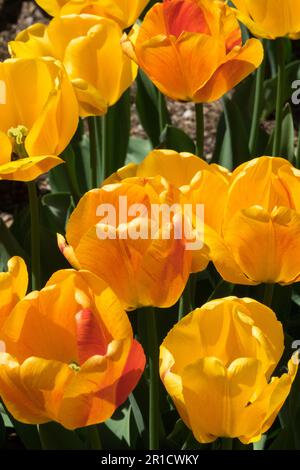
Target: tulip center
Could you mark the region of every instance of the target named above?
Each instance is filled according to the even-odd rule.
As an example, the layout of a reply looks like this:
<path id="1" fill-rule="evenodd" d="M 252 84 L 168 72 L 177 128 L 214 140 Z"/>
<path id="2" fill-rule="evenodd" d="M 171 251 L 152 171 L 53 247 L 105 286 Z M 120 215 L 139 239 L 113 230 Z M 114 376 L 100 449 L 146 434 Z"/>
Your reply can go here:
<path id="1" fill-rule="evenodd" d="M 79 364 L 81 365 L 90 358 L 96 355 L 105 355 L 107 351 L 107 343 L 104 332 L 103 332 L 96 319 L 95 316 L 90 309 L 83 309 L 75 316 L 77 331 L 77 341 Z"/>
<path id="2" fill-rule="evenodd" d="M 164 0 L 164 14 L 167 32 L 169 35 L 180 36 L 182 32 L 210 34 L 210 30 L 204 14 L 202 10 L 195 0 Z"/>
<path id="3" fill-rule="evenodd" d="M 69 363 L 69 368 L 74 371 L 77 372 L 81 371 L 80 370 L 80 365 L 75 361 L 73 361 Z"/>
<path id="4" fill-rule="evenodd" d="M 12 143 L 13 149 L 13 160 L 17 160 L 19 159 L 28 157 L 28 155 L 25 146 L 25 140 L 28 134 L 28 130 L 25 126 L 21 125 L 18 126 L 14 128 L 13 127 L 8 130 L 7 134 L 10 139 Z"/>

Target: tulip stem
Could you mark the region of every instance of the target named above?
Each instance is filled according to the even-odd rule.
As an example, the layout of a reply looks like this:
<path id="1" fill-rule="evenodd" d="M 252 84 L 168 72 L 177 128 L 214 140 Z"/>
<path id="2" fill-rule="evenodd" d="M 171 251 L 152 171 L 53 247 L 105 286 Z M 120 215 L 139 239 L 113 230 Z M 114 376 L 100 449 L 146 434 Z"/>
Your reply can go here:
<path id="1" fill-rule="evenodd" d="M 165 119 L 164 110 L 164 104 L 165 106 L 164 100 L 164 96 L 158 89 L 158 106 L 159 124 L 159 130 L 161 135 L 166 125 L 167 124 Z"/>
<path id="2" fill-rule="evenodd" d="M 256 73 L 255 96 L 252 121 L 250 134 L 249 145 L 250 155 L 254 157 L 257 153 L 257 147 L 261 115 L 262 108 L 263 88 L 265 76 L 265 71 L 266 63 L 264 59 L 261 65 L 258 69 Z"/>
<path id="3" fill-rule="evenodd" d="M 229 438 L 221 438 L 221 450 L 232 450 L 233 446 L 233 439 Z"/>
<path id="4" fill-rule="evenodd" d="M 193 310 L 194 308 L 194 300 L 196 284 L 197 279 L 195 275 L 191 274 L 180 299 L 179 305 L 178 320 L 179 321 L 187 314 Z"/>
<path id="5" fill-rule="evenodd" d="M 155 450 L 159 449 L 159 434 L 160 426 L 159 403 L 159 355 L 155 308 L 149 308 L 144 314 L 146 314 L 148 343 L 148 353 L 149 375 L 150 382 L 149 397 L 149 450 Z"/>
<path id="6" fill-rule="evenodd" d="M 34 181 L 32 181 L 27 183 L 28 189 L 30 211 L 31 221 L 31 268 L 32 284 L 31 286 L 32 290 L 39 290 L 41 286 L 40 285 L 41 279 L 40 256 L 40 237 L 39 214 L 39 202 L 38 198 L 36 185 Z"/>
<path id="7" fill-rule="evenodd" d="M 90 143 L 90 158 L 91 178 L 91 182 L 92 188 L 98 188 L 98 162 L 100 159 L 100 157 L 98 161 L 99 151 L 99 140 L 98 133 L 97 116 L 91 116 L 87 118 L 89 131 Z"/>
<path id="8" fill-rule="evenodd" d="M 89 433 L 89 441 L 91 450 L 102 450 L 102 445 L 97 425 L 92 425 L 94 426 L 90 426 L 87 428 Z"/>
<path id="9" fill-rule="evenodd" d="M 102 180 L 109 176 L 110 172 L 109 169 L 111 162 L 110 162 L 108 150 L 109 150 L 108 143 L 107 133 L 108 131 L 108 126 L 107 115 L 103 115 L 101 118 L 101 144 L 102 160 L 101 158 L 102 164 Z"/>
<path id="10" fill-rule="evenodd" d="M 263 301 L 264 305 L 265 305 L 271 308 L 272 304 L 273 297 L 274 291 L 274 284 L 268 283 L 269 284 L 265 284 L 264 295 Z"/>
<path id="11" fill-rule="evenodd" d="M 204 157 L 204 108 L 202 103 L 196 103 L 195 106 L 196 128 L 196 155 L 200 157 Z"/>
<path id="12" fill-rule="evenodd" d="M 276 40 L 277 42 L 278 71 L 277 78 L 277 86 L 276 109 L 276 117 L 274 138 L 273 149 L 273 156 L 279 156 L 281 151 L 282 124 L 283 116 L 284 95 L 285 73 L 285 44 L 283 39 L 280 38 Z"/>

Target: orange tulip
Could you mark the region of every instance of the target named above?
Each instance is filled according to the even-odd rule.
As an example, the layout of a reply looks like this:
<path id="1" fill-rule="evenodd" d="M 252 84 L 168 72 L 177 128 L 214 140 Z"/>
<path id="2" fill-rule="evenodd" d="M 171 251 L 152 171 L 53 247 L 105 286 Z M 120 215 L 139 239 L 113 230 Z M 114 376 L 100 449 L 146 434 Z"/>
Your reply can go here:
<path id="1" fill-rule="evenodd" d="M 72 14 L 86 13 L 110 18 L 116 21 L 123 29 L 132 25 L 149 2 L 149 0 L 132 0 L 128 1 L 120 0 L 36 0 L 36 3 L 48 13 L 52 16 L 60 15 L 60 16 Z"/>
<path id="2" fill-rule="evenodd" d="M 173 99 L 186 101 L 205 102 L 213 101 L 218 99 L 241 81 L 260 65 L 263 59 L 263 49 L 259 40 L 249 39 L 243 47 L 242 42 L 241 31 L 235 16 L 227 4 L 221 2 L 209 0 L 164 0 L 164 2 L 155 4 L 147 14 L 141 26 L 135 26 L 128 38 L 124 38 L 123 45 L 125 52 L 134 59 L 161 91 L 163 93 Z"/>
<path id="3" fill-rule="evenodd" d="M 58 63 L 50 59 L 10 59 L 0 64 L 0 80 L 5 86 L 5 102 L 0 105 L 0 179 L 9 180 L 30 181 L 63 162 L 57 155 L 61 154 L 69 143 L 77 128 L 78 122 L 78 107 L 75 95 L 71 85 L 66 75 Z"/>
<path id="4" fill-rule="evenodd" d="M 178 300 L 185 286 L 191 269 L 192 251 L 187 250 L 187 241 L 183 226 L 185 222 L 189 225 L 182 214 L 178 191 L 161 178 L 136 178 L 125 179 L 122 183 L 107 185 L 99 189 L 92 190 L 85 194 L 71 216 L 67 226 L 66 234 L 67 244 L 63 237 L 59 236 L 59 245 L 62 252 L 74 267 L 88 269 L 104 279 L 112 288 L 123 303 L 126 309 L 132 309 L 144 306 L 170 307 Z M 155 205 L 160 208 L 162 203 L 167 210 L 163 216 L 156 219 L 152 211 Z M 114 216 L 107 215 L 108 205 L 116 212 Z M 208 262 L 205 255 L 202 260 L 203 270 Z M 124 210 L 124 199 L 126 206 Z"/>
<path id="5" fill-rule="evenodd" d="M 1 397 L 11 414 L 21 422 L 39 424 L 55 420 L 69 430 L 98 423 L 107 420 L 126 399 L 137 383 L 145 367 L 145 358 L 142 348 L 138 342 L 134 340 L 130 323 L 117 298 L 104 282 L 89 272 L 83 271 L 63 270 L 54 274 L 41 292 L 33 292 L 19 302 L 3 327 L 6 352 L 0 354 L 0 391 Z"/>
<path id="6" fill-rule="evenodd" d="M 210 255 L 217 269 L 224 279 L 230 282 L 242 284 L 276 283 L 289 284 L 300 280 L 299 258 L 300 248 L 300 172 L 285 159 L 277 157 L 261 157 L 241 165 L 232 174 L 224 208 L 224 212 L 219 232 L 212 230 L 208 227 L 205 234 L 205 240 L 210 249 Z"/>

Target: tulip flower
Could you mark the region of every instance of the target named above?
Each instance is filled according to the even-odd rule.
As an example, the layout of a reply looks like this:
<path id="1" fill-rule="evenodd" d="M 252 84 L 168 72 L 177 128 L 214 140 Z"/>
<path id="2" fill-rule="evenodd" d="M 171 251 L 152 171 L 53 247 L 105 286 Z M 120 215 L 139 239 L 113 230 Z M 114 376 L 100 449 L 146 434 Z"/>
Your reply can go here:
<path id="1" fill-rule="evenodd" d="M 288 370 L 279 377 L 271 377 L 284 349 L 284 339 L 282 326 L 271 309 L 251 299 L 240 299 L 232 297 L 211 301 L 190 313 L 175 325 L 163 342 L 160 349 L 160 374 L 163 382 L 185 424 L 191 429 L 196 439 L 202 443 L 214 442 L 218 437 L 237 438 L 245 444 L 257 441 L 270 428 L 289 393 L 297 370 L 296 357 L 293 356 L 288 365 Z"/>
<path id="2" fill-rule="evenodd" d="M 178 300 L 185 286 L 191 269 L 192 251 L 187 249 L 187 242 L 193 239 L 190 219 L 182 214 L 178 191 L 161 178 L 136 178 L 127 178 L 122 183 L 107 185 L 99 189 L 92 190 L 85 194 L 72 214 L 67 225 L 66 234 L 66 241 L 59 235 L 59 247 L 64 255 L 74 267 L 88 269 L 102 278 L 110 285 L 122 302 L 127 310 L 145 306 L 169 307 Z M 198 259 L 198 265 L 202 264 L 202 270 L 207 266 L 207 257 L 204 253 L 202 260 Z M 159 216 L 160 208 L 167 209 Z M 155 215 L 155 208 L 159 209 Z"/>
<path id="3" fill-rule="evenodd" d="M 233 4 L 235 5 L 238 19 L 246 25 L 255 36 L 269 39 L 273 39 L 286 36 L 292 39 L 299 39 L 300 35 L 300 5 L 298 0 L 286 0 L 283 2 L 280 0 L 233 0 Z"/>
<path id="4" fill-rule="evenodd" d="M 36 3 L 48 13 L 52 16 L 60 15 L 61 16 L 76 13 L 74 14 L 86 13 L 110 18 L 117 22 L 123 29 L 132 25 L 149 2 L 149 0 L 132 0 L 128 1 L 120 0 L 36 0 Z"/>
<path id="5" fill-rule="evenodd" d="M 161 92 L 173 99 L 200 103 L 213 101 L 218 99 L 241 81 L 260 65 L 263 59 L 263 49 L 260 42 L 256 39 L 250 39 L 242 46 L 241 31 L 234 14 L 225 3 L 208 0 L 165 0 L 164 2 L 155 4 L 149 11 L 140 27 L 136 25 L 128 37 L 123 39 L 123 47 L 125 52 L 134 59 L 155 84 Z"/>
<path id="6" fill-rule="evenodd" d="M 66 147 L 75 133 L 78 122 L 78 107 L 73 89 L 63 70 L 58 63 L 50 59 L 10 59 L 0 64 L 0 79 L 5 85 L 5 103 L 0 105 L 0 179 L 26 181 L 31 181 L 43 173 L 63 162 L 58 156 Z"/>
<path id="7" fill-rule="evenodd" d="M 119 301 L 107 285 L 91 273 L 84 271 L 63 270 L 55 273 L 42 290 L 33 292 L 19 302 L 5 324 L 3 330 L 6 352 L 0 354 L 0 391 L 1 397 L 11 414 L 18 420 L 25 423 L 40 424 L 52 421 L 57 422 L 69 430 L 91 425 L 107 420 L 126 399 L 136 385 L 143 371 L 145 364 L 145 357 L 141 346 L 134 338 L 129 320 Z"/>
<path id="8" fill-rule="evenodd" d="M 1 295 L 0 318 L 0 337 L 1 335 L 1 330 L 5 321 L 19 300 L 24 297 L 27 291 L 28 283 L 28 274 L 26 265 L 22 258 L 18 257 L 12 257 L 7 264 L 8 271 L 0 273 L 0 287 Z"/>
<path id="9" fill-rule="evenodd" d="M 193 208 L 196 204 L 203 204 L 205 212 L 205 224 L 206 224 L 218 230 L 222 216 L 229 183 L 230 174 L 226 169 L 219 165 L 215 164 L 209 164 L 204 160 L 195 155 L 185 152 L 179 153 L 175 151 L 163 149 L 151 151 L 139 165 L 131 163 L 122 168 L 105 180 L 104 184 L 116 183 L 133 176 L 144 177 L 150 177 L 161 176 L 180 191 L 183 197 L 183 203 L 188 204 L 192 204 Z M 216 195 L 218 199 L 212 198 L 212 194 Z"/>
<path id="10" fill-rule="evenodd" d="M 229 282 L 244 284 L 272 283 L 289 284 L 300 281 L 300 275 L 298 255 L 300 251 L 300 208 L 299 204 L 300 174 L 287 160 L 277 157 L 260 157 L 238 167 L 232 175 L 224 207 L 224 213 L 221 223 L 221 230 L 218 232 L 207 227 L 205 235 L 205 241 L 210 249 L 210 256 L 222 277 Z"/>
<path id="11" fill-rule="evenodd" d="M 122 30 L 113 20 L 92 15 L 84 14 L 80 15 L 71 15 L 54 18 L 49 25 L 35 24 L 18 34 L 15 41 L 9 42 L 9 47 L 12 57 L 30 58 L 46 56 L 50 56 L 62 62 L 75 91 L 80 109 L 80 115 L 83 117 L 91 115 L 102 115 L 106 113 L 108 107 L 116 103 L 125 90 L 131 85 L 137 75 L 137 66 L 124 54 L 120 45 Z"/>

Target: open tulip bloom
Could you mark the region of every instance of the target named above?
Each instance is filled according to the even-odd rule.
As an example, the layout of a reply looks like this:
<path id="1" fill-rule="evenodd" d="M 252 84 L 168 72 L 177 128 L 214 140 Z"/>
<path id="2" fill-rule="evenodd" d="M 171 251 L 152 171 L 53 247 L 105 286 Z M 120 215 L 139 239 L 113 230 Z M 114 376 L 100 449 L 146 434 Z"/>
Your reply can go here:
<path id="1" fill-rule="evenodd" d="M 299 331 L 300 317 L 300 139 L 298 135 L 300 94 L 299 70 L 300 0 L 36 0 L 39 22 L 27 21 L 7 43 L 7 52 L 0 64 L 0 448 L 108 450 L 110 456 L 99 464 L 126 462 L 112 459 L 111 450 L 166 451 L 176 457 L 179 450 L 256 450 L 300 449 Z M 8 4 L 0 1 L 1 15 Z"/>

